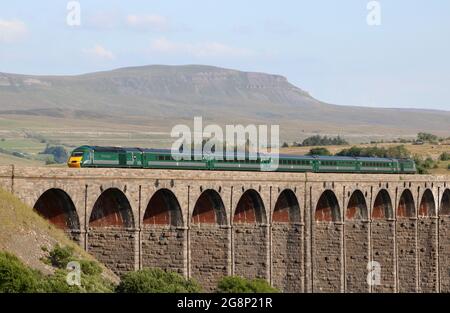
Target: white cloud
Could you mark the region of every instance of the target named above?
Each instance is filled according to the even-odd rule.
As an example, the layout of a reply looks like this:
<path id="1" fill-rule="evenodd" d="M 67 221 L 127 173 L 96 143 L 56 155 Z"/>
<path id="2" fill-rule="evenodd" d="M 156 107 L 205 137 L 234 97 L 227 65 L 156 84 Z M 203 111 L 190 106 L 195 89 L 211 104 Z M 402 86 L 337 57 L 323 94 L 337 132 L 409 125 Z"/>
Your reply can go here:
<path id="1" fill-rule="evenodd" d="M 83 52 L 85 53 L 99 58 L 111 60 L 115 59 L 115 55 L 109 50 L 98 44 L 97 44 L 92 48 L 88 49 L 84 49 Z"/>
<path id="2" fill-rule="evenodd" d="M 128 26 L 138 28 L 146 29 L 150 29 L 156 31 L 166 31 L 170 29 L 170 22 L 166 17 L 152 14 L 153 15 L 128 15 L 126 18 L 126 22 Z"/>
<path id="3" fill-rule="evenodd" d="M 170 41 L 165 38 L 160 38 L 155 40 L 151 43 L 150 50 L 153 52 L 163 53 L 178 54 L 187 54 L 196 57 L 238 57 L 249 56 L 254 55 L 252 51 L 247 49 L 241 48 L 232 47 L 221 43 L 215 42 L 189 43 L 182 43 Z"/>
<path id="4" fill-rule="evenodd" d="M 27 35 L 28 31 L 27 27 L 25 23 L 21 21 L 16 19 L 12 20 L 8 20 L 0 19 L 0 42 L 4 42 L 6 43 L 19 41 L 25 37 Z"/>

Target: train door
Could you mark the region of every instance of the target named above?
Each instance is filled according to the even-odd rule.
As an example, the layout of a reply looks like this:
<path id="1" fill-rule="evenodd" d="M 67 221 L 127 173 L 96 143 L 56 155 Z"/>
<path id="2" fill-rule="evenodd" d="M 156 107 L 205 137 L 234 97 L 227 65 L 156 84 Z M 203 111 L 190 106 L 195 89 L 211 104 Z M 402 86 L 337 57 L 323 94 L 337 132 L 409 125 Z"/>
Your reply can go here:
<path id="1" fill-rule="evenodd" d="M 126 166 L 127 164 L 127 154 L 124 152 L 119 152 L 118 156 L 119 160 L 119 165 L 122 166 Z"/>

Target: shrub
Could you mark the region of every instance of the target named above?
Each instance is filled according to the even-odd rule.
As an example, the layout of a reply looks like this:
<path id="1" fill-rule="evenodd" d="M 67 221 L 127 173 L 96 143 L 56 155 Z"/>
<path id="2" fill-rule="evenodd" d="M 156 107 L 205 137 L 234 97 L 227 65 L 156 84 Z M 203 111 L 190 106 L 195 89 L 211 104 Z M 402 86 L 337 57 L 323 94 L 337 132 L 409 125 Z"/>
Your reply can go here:
<path id="1" fill-rule="evenodd" d="M 54 157 L 54 161 L 58 163 L 64 163 L 66 162 L 68 158 L 68 154 L 64 147 L 60 146 L 53 146 L 47 145 L 46 149 L 40 154 L 46 154 L 51 155 Z"/>
<path id="2" fill-rule="evenodd" d="M 439 158 L 442 161 L 449 161 L 450 159 L 450 153 L 445 152 L 441 154 Z"/>
<path id="3" fill-rule="evenodd" d="M 160 269 L 144 269 L 142 270 L 128 273 L 123 276 L 119 285 L 117 286 L 116 291 L 120 293 L 196 293 L 201 292 L 201 288 L 195 281 L 186 279 L 174 272 L 166 272 Z"/>
<path id="4" fill-rule="evenodd" d="M 288 148 L 289 146 L 290 145 L 286 142 L 285 142 L 282 144 L 282 148 Z"/>
<path id="5" fill-rule="evenodd" d="M 5 252 L 0 252 L 0 293 L 26 293 L 39 292 L 41 289 L 41 275 L 37 272 L 30 269 L 23 264 L 17 257 Z"/>
<path id="6" fill-rule="evenodd" d="M 228 276 L 230 277 L 225 277 L 220 280 L 217 287 L 217 292 L 222 293 L 275 293 L 280 292 L 275 288 L 270 286 L 266 280 L 260 279 L 256 279 L 250 280 L 245 278 L 234 276 Z"/>
<path id="7" fill-rule="evenodd" d="M 349 143 L 348 142 L 339 136 L 334 138 L 325 136 L 321 138 L 320 134 L 315 136 L 309 137 L 304 140 L 303 139 L 302 146 L 317 146 L 342 145 L 346 145 Z"/>
<path id="8" fill-rule="evenodd" d="M 56 267 L 60 269 L 65 269 L 67 265 L 69 262 L 74 260 L 73 255 L 74 250 L 73 247 L 62 247 L 56 244 L 52 251 L 50 251 L 49 256 L 48 258 L 52 266 Z"/>
<path id="9" fill-rule="evenodd" d="M 326 156 L 330 156 L 331 154 L 331 153 L 328 149 L 324 148 L 313 148 L 312 150 L 311 148 L 307 155 L 315 155 Z"/>

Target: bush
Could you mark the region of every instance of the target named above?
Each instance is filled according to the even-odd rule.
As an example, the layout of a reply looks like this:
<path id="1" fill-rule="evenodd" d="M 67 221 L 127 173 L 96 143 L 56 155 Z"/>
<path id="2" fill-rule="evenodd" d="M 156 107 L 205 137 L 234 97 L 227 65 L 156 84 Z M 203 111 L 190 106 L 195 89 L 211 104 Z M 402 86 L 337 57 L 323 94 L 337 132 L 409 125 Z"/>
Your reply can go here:
<path id="1" fill-rule="evenodd" d="M 383 148 L 375 147 L 360 147 L 354 146 L 349 149 L 344 149 L 335 155 L 341 156 L 358 157 L 371 157 L 394 158 L 410 158 L 410 153 L 403 144 L 398 146 L 394 146 L 387 149 L 382 147 Z"/>
<path id="2" fill-rule="evenodd" d="M 37 272 L 30 269 L 23 264 L 17 257 L 5 252 L 0 252 L 0 293 L 30 293 L 42 291 L 41 288 L 41 275 Z"/>
<path id="3" fill-rule="evenodd" d="M 180 275 L 174 272 L 166 272 L 160 269 L 144 269 L 142 270 L 128 273 L 123 276 L 119 285 L 117 286 L 116 291 L 120 293 L 197 293 L 202 291 L 200 287 L 194 280 L 187 280 Z"/>
<path id="4" fill-rule="evenodd" d="M 285 142 L 282 144 L 282 148 L 288 148 L 289 146 L 290 145 L 286 142 Z"/>
<path id="5" fill-rule="evenodd" d="M 348 142 L 339 136 L 334 138 L 325 136 L 321 138 L 320 134 L 315 136 L 309 137 L 304 140 L 303 141 L 301 145 L 304 146 L 320 146 L 339 145 L 346 145 L 349 143 Z"/>
<path id="6" fill-rule="evenodd" d="M 448 164 L 447 169 L 450 170 L 450 164 Z"/>
<path id="7" fill-rule="evenodd" d="M 275 293 L 280 292 L 275 288 L 270 286 L 266 280 L 260 279 L 255 279 L 251 280 L 240 277 L 234 276 L 228 276 L 230 277 L 225 277 L 220 280 L 217 288 L 217 292 L 222 293 Z"/>
<path id="8" fill-rule="evenodd" d="M 307 155 L 315 155 L 326 156 L 330 156 L 331 154 L 331 153 L 328 149 L 324 148 L 313 148 L 312 150 L 311 148 Z"/>
<path id="9" fill-rule="evenodd" d="M 51 155 L 54 157 L 54 161 L 57 163 L 64 163 L 66 162 L 68 158 L 68 154 L 66 150 L 61 146 L 53 146 L 47 145 L 46 149 L 40 154 L 46 154 Z"/>
<path id="10" fill-rule="evenodd" d="M 58 245 L 56 245 L 50 253 L 48 258 L 52 266 L 56 267 L 60 269 L 65 269 L 67 265 L 69 262 L 74 260 L 73 255 L 74 250 L 73 247 L 62 247 Z"/>
<path id="11" fill-rule="evenodd" d="M 450 153 L 445 152 L 441 154 L 439 158 L 442 161 L 449 161 L 450 159 Z"/>
<path id="12" fill-rule="evenodd" d="M 425 133 L 421 132 L 422 133 L 418 133 L 417 138 L 418 141 L 429 142 L 436 142 L 438 139 L 439 138 L 435 135 L 429 133 Z"/>

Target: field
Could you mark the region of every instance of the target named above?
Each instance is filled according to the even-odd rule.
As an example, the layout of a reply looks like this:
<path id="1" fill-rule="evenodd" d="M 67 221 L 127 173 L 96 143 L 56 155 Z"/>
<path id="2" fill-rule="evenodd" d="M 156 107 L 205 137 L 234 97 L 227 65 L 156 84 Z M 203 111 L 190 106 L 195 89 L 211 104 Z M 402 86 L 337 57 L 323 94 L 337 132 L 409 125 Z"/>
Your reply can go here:
<path id="1" fill-rule="evenodd" d="M 48 156 L 40 154 L 45 148 L 47 144 L 64 146 L 67 151 L 71 151 L 76 147 L 83 145 L 120 146 L 151 148 L 169 148 L 173 142 L 168 127 L 161 127 L 161 120 L 153 124 L 140 123 L 105 119 L 84 119 L 80 120 L 76 119 L 51 117 L 0 115 L 0 165 L 14 164 L 20 166 L 46 166 L 45 162 Z M 439 156 L 444 152 L 450 153 L 450 142 L 445 142 L 441 144 L 431 144 L 415 145 L 408 143 L 404 146 L 414 155 L 418 155 L 423 158 L 430 157 L 434 160 L 438 160 Z M 292 154 L 307 154 L 312 147 L 290 147 L 281 149 L 281 153 Z M 450 174 L 448 161 L 438 162 L 438 168 L 430 170 L 433 174 Z M 333 154 L 347 148 L 351 148 L 352 144 L 345 146 L 325 146 Z M 370 146 L 387 147 L 399 145 L 398 143 L 380 143 L 376 144 L 358 144 L 358 146 L 365 147 Z M 170 123 L 183 123 L 189 125 L 189 120 L 170 121 Z M 24 154 L 25 158 L 16 157 L 11 154 L 17 152 Z M 404 139 L 412 139 L 412 136 L 405 136 Z M 348 141 L 353 142 L 352 138 L 345 137 Z M 62 165 L 48 165 L 53 167 Z M 307 134 L 300 132 L 303 136 Z"/>

